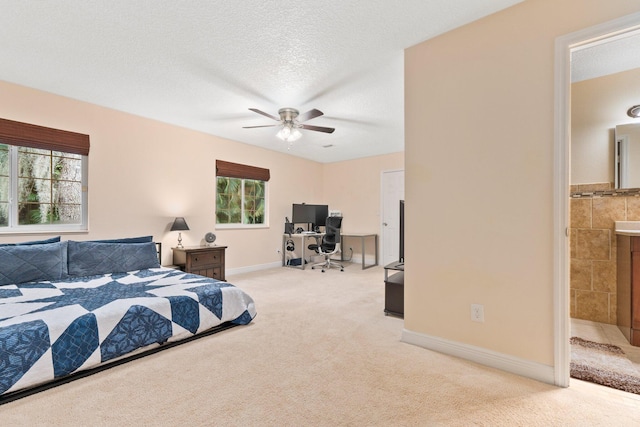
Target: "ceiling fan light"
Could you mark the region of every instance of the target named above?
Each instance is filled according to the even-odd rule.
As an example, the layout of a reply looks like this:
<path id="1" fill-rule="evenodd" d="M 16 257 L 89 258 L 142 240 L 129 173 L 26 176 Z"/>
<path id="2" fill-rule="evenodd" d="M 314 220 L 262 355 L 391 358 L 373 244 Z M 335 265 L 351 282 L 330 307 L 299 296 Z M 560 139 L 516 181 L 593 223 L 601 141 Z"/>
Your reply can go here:
<path id="1" fill-rule="evenodd" d="M 284 141 L 288 141 L 289 137 L 290 137 L 291 131 L 290 127 L 289 127 L 285 125 L 278 131 L 279 132 L 275 135 L 279 138 Z"/>
<path id="2" fill-rule="evenodd" d="M 302 137 L 302 133 L 296 128 L 294 128 L 291 132 L 290 136 L 289 137 L 289 141 L 293 142 L 301 138 Z"/>
<path id="3" fill-rule="evenodd" d="M 288 123 L 283 125 L 283 126 L 280 130 L 276 135 L 277 137 L 286 142 L 292 142 L 298 140 L 303 134 L 296 128 Z"/>

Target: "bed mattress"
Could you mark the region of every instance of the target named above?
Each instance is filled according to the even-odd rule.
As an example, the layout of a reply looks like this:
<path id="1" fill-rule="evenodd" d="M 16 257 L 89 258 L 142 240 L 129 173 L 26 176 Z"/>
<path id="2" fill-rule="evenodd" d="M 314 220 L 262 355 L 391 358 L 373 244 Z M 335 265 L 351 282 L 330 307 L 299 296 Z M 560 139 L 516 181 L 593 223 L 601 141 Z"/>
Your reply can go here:
<path id="1" fill-rule="evenodd" d="M 149 349 L 164 343 L 182 340 L 226 323 L 247 324 L 256 316 L 253 299 L 240 289 L 226 282 L 161 267 L 128 272 L 70 278 L 57 281 L 43 281 L 0 286 L 0 396 L 51 381 Z"/>

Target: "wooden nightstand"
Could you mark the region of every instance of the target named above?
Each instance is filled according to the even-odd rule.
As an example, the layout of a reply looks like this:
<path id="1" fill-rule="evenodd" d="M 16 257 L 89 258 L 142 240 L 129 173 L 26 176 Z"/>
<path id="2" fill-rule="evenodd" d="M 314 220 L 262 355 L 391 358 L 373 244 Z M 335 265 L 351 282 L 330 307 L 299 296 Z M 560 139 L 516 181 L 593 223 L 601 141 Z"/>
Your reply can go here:
<path id="1" fill-rule="evenodd" d="M 182 271 L 189 273 L 196 274 L 220 280 L 225 280 L 225 250 L 228 246 L 213 246 L 209 247 L 198 246 L 194 247 L 172 248 L 173 254 L 173 264 L 179 266 Z"/>

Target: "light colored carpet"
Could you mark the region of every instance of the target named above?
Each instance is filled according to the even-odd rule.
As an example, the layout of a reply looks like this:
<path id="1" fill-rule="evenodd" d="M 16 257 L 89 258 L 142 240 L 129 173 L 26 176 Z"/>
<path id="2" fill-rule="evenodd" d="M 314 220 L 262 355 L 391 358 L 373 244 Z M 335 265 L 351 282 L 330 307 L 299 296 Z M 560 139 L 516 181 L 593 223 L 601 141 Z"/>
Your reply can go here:
<path id="1" fill-rule="evenodd" d="M 403 320 L 383 315 L 384 288 L 382 267 L 362 271 L 355 263 L 341 271 L 305 271 L 282 268 L 234 276 L 229 279 L 255 297 L 258 316 L 251 325 L 236 328 L 177 347 L 17 401 L 0 406 L 0 426 L 11 426 L 369 426 L 382 425 L 405 426 L 532 426 L 637 425 L 640 418 L 640 400 L 634 395 L 589 384 L 572 380 L 571 388 L 563 389 L 485 367 L 400 342 Z"/>

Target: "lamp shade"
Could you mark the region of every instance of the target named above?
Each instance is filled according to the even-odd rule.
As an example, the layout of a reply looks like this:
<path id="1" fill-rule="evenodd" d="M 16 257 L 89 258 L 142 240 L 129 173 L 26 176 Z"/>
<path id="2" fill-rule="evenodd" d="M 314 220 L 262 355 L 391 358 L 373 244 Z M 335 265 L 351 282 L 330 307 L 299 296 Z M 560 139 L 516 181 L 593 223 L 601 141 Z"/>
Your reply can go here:
<path id="1" fill-rule="evenodd" d="M 174 231 L 189 230 L 189 228 L 184 218 L 182 217 L 176 217 L 171 227 L 170 231 Z"/>

